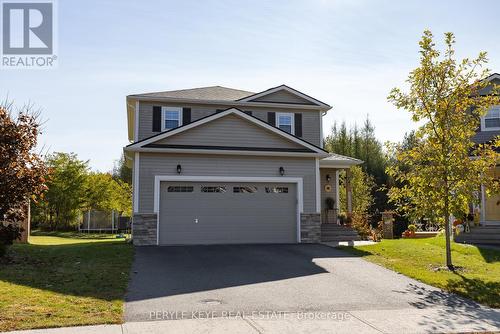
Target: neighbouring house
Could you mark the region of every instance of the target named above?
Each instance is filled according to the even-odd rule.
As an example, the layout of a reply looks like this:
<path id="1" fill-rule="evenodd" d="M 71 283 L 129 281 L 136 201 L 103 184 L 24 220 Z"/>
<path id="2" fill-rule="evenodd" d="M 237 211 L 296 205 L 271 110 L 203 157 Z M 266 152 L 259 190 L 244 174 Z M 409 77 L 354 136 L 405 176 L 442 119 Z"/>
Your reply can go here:
<path id="1" fill-rule="evenodd" d="M 137 245 L 271 243 L 319 242 L 322 238 L 323 226 L 336 221 L 339 204 L 339 171 L 361 163 L 358 159 L 329 153 L 323 149 L 322 118 L 331 109 L 330 105 L 285 85 L 281 85 L 258 93 L 218 86 L 131 95 L 127 96 L 128 136 L 131 144 L 123 148 L 133 167 L 133 241 Z"/>
<path id="2" fill-rule="evenodd" d="M 476 144 L 481 144 L 490 142 L 498 136 L 500 136 L 500 105 L 496 106 L 492 106 L 484 117 L 481 118 L 480 126 L 473 140 Z M 491 223 L 500 225 L 500 194 L 494 194 L 491 196 L 487 196 L 486 191 L 482 186 L 481 191 L 480 220 L 481 222 L 486 224 Z M 500 74 L 495 73 L 487 78 L 486 80 L 496 85 L 500 85 Z M 500 177 L 500 165 L 497 165 L 494 170 L 490 171 L 498 180 Z M 491 89 L 489 86 L 482 94 L 487 94 Z"/>
<path id="3" fill-rule="evenodd" d="M 459 242 L 493 244 L 500 244 L 500 194 L 492 194 L 488 197 L 484 186 L 479 190 L 480 201 L 480 205 L 471 207 L 474 212 L 479 212 L 479 218 L 480 226 L 472 229 L 470 233 L 462 233 L 454 239 Z M 486 115 L 482 117 L 476 134 L 472 140 L 477 144 L 481 144 L 488 143 L 500 135 L 500 106 L 492 106 L 488 111 Z M 500 74 L 496 73 L 484 79 L 496 85 L 500 85 Z M 500 179 L 500 166 L 498 163 L 495 168 L 490 171 L 498 181 Z M 484 89 L 480 94 L 487 94 L 491 92 L 491 85 Z"/>

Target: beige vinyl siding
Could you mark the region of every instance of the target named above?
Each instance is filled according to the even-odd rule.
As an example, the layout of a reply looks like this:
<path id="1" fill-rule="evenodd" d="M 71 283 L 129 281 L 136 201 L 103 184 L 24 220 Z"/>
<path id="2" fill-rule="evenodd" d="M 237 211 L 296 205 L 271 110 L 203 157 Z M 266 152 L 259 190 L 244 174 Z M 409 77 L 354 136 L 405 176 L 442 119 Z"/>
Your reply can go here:
<path id="1" fill-rule="evenodd" d="M 265 147 L 303 149 L 303 146 L 282 137 L 233 114 L 231 114 L 215 120 L 201 125 L 187 131 L 159 141 L 155 144 L 193 145 L 223 146 L 242 147 Z"/>
<path id="2" fill-rule="evenodd" d="M 262 102 L 285 103 L 290 103 L 310 105 L 314 105 L 315 104 L 301 97 L 291 93 L 285 90 L 280 90 L 273 93 L 262 96 L 255 99 L 249 101 Z"/>
<path id="3" fill-rule="evenodd" d="M 330 197 L 336 200 L 336 171 L 339 169 L 331 168 L 320 168 L 320 184 L 321 190 L 320 194 L 321 202 L 321 208 L 322 220 L 326 219 L 325 218 L 326 198 Z M 331 192 L 327 192 L 325 189 L 326 184 L 331 186 Z M 329 183 L 326 179 L 326 175 L 330 175 L 331 179 Z M 340 203 L 335 203 L 334 208 L 338 207 Z M 333 214 L 328 220 L 334 219 Z M 339 194 L 339 197 L 343 195 Z"/>
<path id="4" fill-rule="evenodd" d="M 230 108 L 229 106 L 183 104 L 175 103 L 143 102 L 139 102 L 139 132 L 138 139 L 141 140 L 159 133 L 152 131 L 152 112 L 153 106 L 167 106 L 187 107 L 191 108 L 191 119 L 194 121 L 212 114 L 218 109 L 224 110 Z M 302 113 L 303 134 L 302 139 L 317 146 L 320 146 L 320 111 L 303 110 L 280 108 L 258 107 L 237 107 L 241 110 L 246 111 L 251 111 L 253 116 L 263 121 L 267 122 L 267 118 L 268 112 L 283 112 Z"/>
<path id="5" fill-rule="evenodd" d="M 311 213 L 316 212 L 315 200 L 316 196 L 315 175 L 315 158 L 275 157 L 242 156 L 187 154 L 145 153 L 140 153 L 139 166 L 139 176 L 140 180 L 139 191 L 139 213 L 149 213 L 153 211 L 154 201 L 154 175 L 178 175 L 175 168 L 179 163 L 182 167 L 182 176 L 232 176 L 255 177 L 279 177 L 279 167 L 285 168 L 285 176 L 303 178 L 304 213 Z"/>

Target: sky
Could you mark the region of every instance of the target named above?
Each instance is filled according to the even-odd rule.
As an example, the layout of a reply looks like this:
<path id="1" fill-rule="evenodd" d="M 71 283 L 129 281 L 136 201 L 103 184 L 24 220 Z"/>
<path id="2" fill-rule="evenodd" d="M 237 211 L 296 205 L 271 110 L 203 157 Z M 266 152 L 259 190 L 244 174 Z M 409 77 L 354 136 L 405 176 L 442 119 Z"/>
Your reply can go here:
<path id="1" fill-rule="evenodd" d="M 218 85 L 257 92 L 283 83 L 334 106 L 323 120 L 324 134 L 328 134 L 335 121 L 361 125 L 368 115 L 376 129 L 376 135 L 380 141 L 400 141 L 405 133 L 415 127 L 406 111 L 395 109 L 386 99 L 391 88 L 403 86 L 408 73 L 418 65 L 418 42 L 424 30 L 429 29 L 434 33 L 438 45 L 442 45 L 444 32 L 455 32 L 458 58 L 475 56 L 481 51 L 487 51 L 490 59 L 488 67 L 494 72 L 500 72 L 500 1 L 416 1 L 336 0 L 284 1 L 155 1 L 57 0 L 57 16 L 58 67 L 50 70 L 0 70 L 0 100 L 8 99 L 18 106 L 30 103 L 40 110 L 44 123 L 39 145 L 49 152 L 58 151 L 77 153 L 80 159 L 89 160 L 91 168 L 104 172 L 112 169 L 114 161 L 120 157 L 124 145 L 128 144 L 125 99 L 128 94 Z"/>

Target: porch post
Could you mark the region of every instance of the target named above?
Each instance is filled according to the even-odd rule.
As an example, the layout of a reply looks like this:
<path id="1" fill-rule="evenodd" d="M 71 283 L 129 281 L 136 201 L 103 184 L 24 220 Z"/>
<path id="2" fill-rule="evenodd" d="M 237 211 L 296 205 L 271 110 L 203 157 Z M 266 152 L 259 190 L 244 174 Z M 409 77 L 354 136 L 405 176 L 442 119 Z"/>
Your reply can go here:
<path id="1" fill-rule="evenodd" d="M 340 189 L 339 181 L 340 173 L 339 175 L 340 170 L 338 168 L 335 172 L 335 208 L 337 212 L 337 216 L 340 212 L 340 204 L 339 187 Z"/>
<path id="2" fill-rule="evenodd" d="M 480 221 L 483 222 L 485 221 L 485 200 L 486 202 L 485 193 L 485 189 L 484 185 L 481 185 L 481 199 L 480 216 Z"/>
<path id="3" fill-rule="evenodd" d="M 351 176 L 350 169 L 346 169 L 346 181 L 345 179 L 346 187 L 347 207 L 347 212 L 349 216 L 352 212 L 352 191 L 350 181 Z"/>

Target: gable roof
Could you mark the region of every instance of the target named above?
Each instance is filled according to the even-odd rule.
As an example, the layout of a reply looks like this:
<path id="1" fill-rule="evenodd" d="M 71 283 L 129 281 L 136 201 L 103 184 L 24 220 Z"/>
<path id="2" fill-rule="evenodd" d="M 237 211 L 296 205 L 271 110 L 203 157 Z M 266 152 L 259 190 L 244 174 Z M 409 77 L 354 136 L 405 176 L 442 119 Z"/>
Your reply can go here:
<path id="1" fill-rule="evenodd" d="M 237 101 L 246 102 L 257 102 L 259 98 L 263 102 L 269 102 L 271 101 L 266 101 L 262 99 L 264 97 L 280 91 L 285 91 L 291 94 L 295 95 L 312 104 L 319 106 L 327 107 L 331 107 L 331 106 L 321 101 L 301 92 L 286 85 L 282 84 L 282 85 L 268 89 L 259 93 L 252 94 L 252 95 L 241 98 Z"/>
<path id="2" fill-rule="evenodd" d="M 134 97 L 148 97 L 184 99 L 197 100 L 207 100 L 230 101 L 235 101 L 254 94 L 253 92 L 219 86 L 210 86 L 208 87 L 203 87 L 188 89 L 176 90 L 159 92 L 136 94 L 130 95 Z"/>
<path id="3" fill-rule="evenodd" d="M 475 143 L 478 144 L 484 144 L 492 142 L 496 137 L 500 135 L 500 131 L 498 130 L 495 130 L 491 131 L 479 131 L 473 136 L 471 140 Z"/>
<path id="4" fill-rule="evenodd" d="M 252 152 L 264 155 L 274 155 L 279 154 L 324 157 L 328 155 L 328 152 L 319 147 L 269 124 L 253 116 L 247 114 L 236 108 L 231 108 L 224 111 L 204 117 L 193 122 L 168 131 L 165 131 L 137 142 L 131 144 L 125 147 L 126 151 L 170 152 L 183 151 L 202 153 L 218 153 L 223 152 L 235 154 L 248 152 Z M 235 115 L 251 123 L 274 133 L 299 145 L 300 149 L 291 149 L 252 147 L 216 146 L 208 146 L 201 143 L 198 145 L 166 145 L 156 144 L 157 142 L 170 137 L 215 120 L 229 115 Z"/>
<path id="5" fill-rule="evenodd" d="M 495 79 L 500 79 L 500 74 L 498 73 L 494 73 L 484 79 L 486 81 L 491 81 Z"/>
<path id="6" fill-rule="evenodd" d="M 349 168 L 347 167 L 358 165 L 363 163 L 363 161 L 358 159 L 338 154 L 334 153 L 330 153 L 329 156 L 324 158 L 319 161 L 320 165 L 320 168 Z"/>

